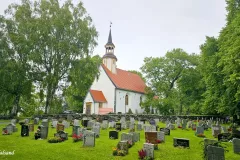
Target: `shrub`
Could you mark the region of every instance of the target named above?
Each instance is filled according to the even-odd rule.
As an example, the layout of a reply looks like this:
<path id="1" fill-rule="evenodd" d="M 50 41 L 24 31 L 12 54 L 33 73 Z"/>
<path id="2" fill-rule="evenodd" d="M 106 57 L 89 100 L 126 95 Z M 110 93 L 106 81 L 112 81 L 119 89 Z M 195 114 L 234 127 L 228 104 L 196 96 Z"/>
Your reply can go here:
<path id="1" fill-rule="evenodd" d="M 49 143 L 59 143 L 64 141 L 65 140 L 59 137 L 55 137 L 48 140 Z"/>

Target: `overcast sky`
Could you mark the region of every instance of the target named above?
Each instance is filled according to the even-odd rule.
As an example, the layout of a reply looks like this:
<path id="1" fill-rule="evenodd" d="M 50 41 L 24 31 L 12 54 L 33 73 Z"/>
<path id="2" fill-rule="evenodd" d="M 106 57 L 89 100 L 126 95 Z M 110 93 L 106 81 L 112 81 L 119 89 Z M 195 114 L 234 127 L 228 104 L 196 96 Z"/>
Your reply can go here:
<path id="1" fill-rule="evenodd" d="M 225 0 L 83 0 L 85 7 L 92 18 L 99 34 L 98 41 L 98 46 L 94 49 L 94 54 L 104 55 L 105 51 L 104 45 L 106 44 L 109 32 L 109 25 L 112 20 L 112 30 L 113 42 L 116 46 L 115 53 L 118 59 L 117 66 L 122 69 L 129 70 L 138 70 L 143 64 L 144 57 L 155 57 L 164 56 L 166 52 L 175 48 L 181 48 L 190 53 L 199 53 L 199 45 L 205 42 L 205 36 L 218 36 L 221 29 L 225 25 L 226 7 Z M 13 2 L 17 2 L 20 0 L 1 0 L 0 5 L 0 14 L 3 14 L 8 5 Z"/>

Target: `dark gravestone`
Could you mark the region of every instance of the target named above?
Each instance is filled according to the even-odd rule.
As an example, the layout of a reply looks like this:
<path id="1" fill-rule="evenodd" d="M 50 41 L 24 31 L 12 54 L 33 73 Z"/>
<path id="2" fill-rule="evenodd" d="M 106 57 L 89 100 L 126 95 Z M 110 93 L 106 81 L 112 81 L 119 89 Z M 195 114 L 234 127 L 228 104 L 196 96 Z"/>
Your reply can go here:
<path id="1" fill-rule="evenodd" d="M 223 148 L 210 145 L 207 147 L 207 160 L 225 160 L 224 151 L 224 149 Z"/>
<path id="2" fill-rule="evenodd" d="M 121 123 L 116 123 L 116 126 L 115 127 L 117 131 L 121 131 Z"/>
<path id="3" fill-rule="evenodd" d="M 60 138 L 64 140 L 67 140 L 68 138 L 68 133 L 66 133 L 63 131 L 59 131 L 53 135 L 55 136 L 53 137 L 57 137 Z"/>
<path id="4" fill-rule="evenodd" d="M 228 142 L 231 138 L 231 134 L 229 133 L 220 133 L 222 134 L 218 134 L 218 141 Z"/>
<path id="5" fill-rule="evenodd" d="M 21 128 L 21 135 L 22 137 L 27 136 L 29 136 L 29 126 L 27 125 L 22 125 Z"/>
<path id="6" fill-rule="evenodd" d="M 118 139 L 118 132 L 116 131 L 109 131 L 109 138 L 112 139 Z"/>
<path id="7" fill-rule="evenodd" d="M 174 147 L 178 147 L 178 146 L 186 148 L 190 148 L 190 146 L 189 139 L 178 138 L 174 138 L 173 143 Z"/>
<path id="8" fill-rule="evenodd" d="M 150 124 L 155 126 L 156 124 L 155 120 L 153 119 L 152 118 L 149 122 Z"/>
<path id="9" fill-rule="evenodd" d="M 170 129 L 166 128 L 160 128 L 160 132 L 161 131 L 165 133 L 165 135 L 170 135 Z"/>
<path id="10" fill-rule="evenodd" d="M 82 126 L 87 127 L 88 123 L 89 120 L 83 120 L 82 122 Z"/>

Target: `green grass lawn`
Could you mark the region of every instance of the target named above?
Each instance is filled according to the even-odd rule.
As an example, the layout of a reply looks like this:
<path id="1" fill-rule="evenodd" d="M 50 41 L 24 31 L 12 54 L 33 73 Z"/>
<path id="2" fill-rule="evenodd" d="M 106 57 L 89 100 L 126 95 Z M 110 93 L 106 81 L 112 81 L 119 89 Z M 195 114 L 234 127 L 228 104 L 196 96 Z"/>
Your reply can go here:
<path id="1" fill-rule="evenodd" d="M 82 148 L 82 141 L 74 143 L 73 142 L 71 137 L 67 140 L 61 143 L 48 143 L 47 140 L 34 140 L 34 132 L 30 132 L 30 137 L 21 137 L 20 132 L 21 129 L 18 123 L 18 132 L 16 132 L 11 135 L 0 135 L 0 152 L 4 150 L 7 151 L 11 151 L 15 150 L 14 155 L 7 155 L 9 156 L 0 155 L 0 160 L 10 159 L 25 160 L 138 160 L 138 150 L 143 149 L 143 144 L 145 140 L 144 135 L 144 131 L 140 131 L 140 142 L 136 142 L 134 146 L 129 149 L 129 154 L 124 157 L 116 157 L 112 156 L 112 150 L 117 144 L 120 139 L 116 140 L 112 140 L 108 138 L 108 133 L 111 129 L 105 130 L 101 130 L 100 134 L 100 138 L 96 138 L 96 146 L 91 148 Z M 159 150 L 154 150 L 155 160 L 202 160 L 202 147 L 199 143 L 204 139 L 195 136 L 193 130 L 187 130 L 177 129 L 171 131 L 171 136 L 165 136 L 166 143 L 159 144 Z M 178 148 L 173 147 L 173 137 L 184 138 L 190 139 L 190 149 L 186 149 Z M 240 155 L 233 153 L 232 143 L 225 143 L 228 147 L 229 152 L 225 152 L 225 160 L 240 160 Z M 49 127 L 49 131 L 48 138 L 52 138 L 55 132 L 56 134 L 56 129 Z M 205 132 L 206 137 L 213 139 L 211 134 L 211 130 Z M 72 127 L 64 130 L 70 134 L 72 133 Z M 1 129 L 7 125 L 0 123 L 0 127 Z M 165 124 L 159 123 L 159 127 L 165 127 Z M 128 130 L 124 130 L 119 133 L 119 139 L 122 132 L 128 132 Z M 34 128 L 36 130 L 37 126 L 36 124 Z"/>

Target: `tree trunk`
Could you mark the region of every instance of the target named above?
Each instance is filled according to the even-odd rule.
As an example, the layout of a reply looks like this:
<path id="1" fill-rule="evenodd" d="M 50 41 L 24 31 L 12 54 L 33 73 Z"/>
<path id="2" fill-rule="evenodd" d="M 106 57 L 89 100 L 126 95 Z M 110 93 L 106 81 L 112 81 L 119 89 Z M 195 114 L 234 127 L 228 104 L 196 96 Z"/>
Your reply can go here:
<path id="1" fill-rule="evenodd" d="M 19 106 L 20 99 L 20 95 L 16 95 L 14 102 L 13 107 L 11 114 L 11 115 L 16 116 L 17 116 L 18 113 L 20 109 L 20 104 Z"/>

